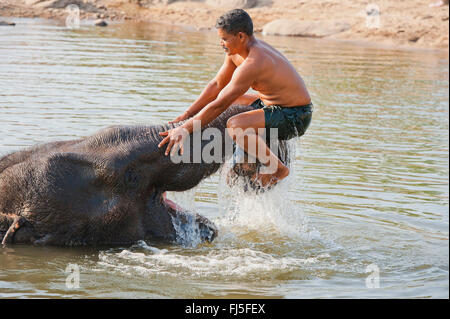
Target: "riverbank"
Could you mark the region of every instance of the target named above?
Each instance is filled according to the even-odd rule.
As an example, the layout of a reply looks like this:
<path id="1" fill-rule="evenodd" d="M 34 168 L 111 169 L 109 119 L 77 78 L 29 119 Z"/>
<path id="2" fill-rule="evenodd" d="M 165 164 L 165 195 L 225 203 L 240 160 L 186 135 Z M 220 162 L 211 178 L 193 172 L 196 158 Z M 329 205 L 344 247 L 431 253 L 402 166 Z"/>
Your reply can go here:
<path id="1" fill-rule="evenodd" d="M 437 6 L 430 6 L 434 1 L 412 0 L 404 2 L 391 0 L 365 1 L 361 0 L 331 1 L 324 0 L 314 1 L 270 0 L 239 0 L 241 4 L 252 17 L 257 32 L 348 40 L 387 45 L 396 45 L 405 47 L 449 50 L 449 5 Z M 213 29 L 216 18 L 229 9 L 220 0 L 190 1 L 156 0 L 2 0 L 0 4 L 0 14 L 6 22 L 14 22 L 14 17 L 35 17 L 64 20 L 68 17 L 67 5 L 76 4 L 80 9 L 80 19 L 94 20 L 102 19 L 108 22 L 118 22 L 127 20 L 160 22 L 194 27 L 200 30 Z"/>

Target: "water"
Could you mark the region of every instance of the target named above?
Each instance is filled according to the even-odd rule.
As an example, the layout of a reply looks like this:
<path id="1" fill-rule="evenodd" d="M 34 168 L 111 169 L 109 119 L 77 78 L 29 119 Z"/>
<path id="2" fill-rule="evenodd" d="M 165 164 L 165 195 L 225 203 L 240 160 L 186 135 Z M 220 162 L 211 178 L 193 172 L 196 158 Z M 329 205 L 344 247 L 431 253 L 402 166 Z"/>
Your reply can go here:
<path id="1" fill-rule="evenodd" d="M 220 235 L 212 244 L 199 245 L 193 240 L 182 247 L 140 242 L 130 247 L 67 248 L 15 246 L 0 249 L 0 297 L 15 298 L 53 297 L 158 298 L 449 298 L 448 191 L 449 62 L 446 52 L 392 49 L 299 38 L 263 37 L 288 57 L 304 78 L 316 106 L 312 123 L 305 137 L 290 143 L 295 154 L 290 176 L 271 192 L 257 196 L 226 188 L 222 172 L 215 174 L 189 192 L 168 194 L 176 202 L 213 220 L 219 228 Z M 77 30 L 69 30 L 59 23 L 43 20 L 17 19 L 15 28 L 0 28 L 0 154 L 45 141 L 73 139 L 91 134 L 106 126 L 117 124 L 155 124 L 174 119 L 194 100 L 221 65 L 224 57 L 215 34 L 153 24 L 110 25 L 106 29 L 83 25 Z M 66 286 L 72 265 L 79 268 L 79 287 Z"/>

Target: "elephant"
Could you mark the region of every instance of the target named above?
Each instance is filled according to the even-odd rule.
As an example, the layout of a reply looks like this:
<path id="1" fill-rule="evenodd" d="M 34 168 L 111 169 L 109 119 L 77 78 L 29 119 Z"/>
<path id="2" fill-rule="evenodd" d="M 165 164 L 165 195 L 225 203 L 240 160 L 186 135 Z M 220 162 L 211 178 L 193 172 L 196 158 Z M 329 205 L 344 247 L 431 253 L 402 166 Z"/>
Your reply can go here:
<path id="1" fill-rule="evenodd" d="M 0 157 L 0 239 L 3 244 L 20 244 L 70 246 L 85 245 L 89 246 L 134 244 L 140 240 L 164 243 L 180 243 L 181 232 L 190 226 L 202 242 L 212 242 L 218 234 L 218 229 L 210 220 L 198 214 L 186 211 L 165 197 L 165 191 L 185 191 L 196 186 L 205 178 L 216 172 L 223 164 L 227 155 L 222 152 L 220 161 L 181 162 L 175 163 L 170 156 L 164 156 L 165 147 L 158 148 L 158 144 L 163 138 L 158 134 L 181 124 L 116 126 L 107 127 L 88 137 L 72 140 L 51 142 L 37 145 Z M 215 128 L 224 136 L 226 132 L 227 120 L 237 114 L 250 110 L 252 106 L 232 105 L 218 117 L 204 128 Z M 238 175 L 247 176 L 257 169 L 257 165 L 252 164 L 243 168 L 230 170 L 234 181 Z M 213 139 L 200 140 L 203 150 Z M 223 146 L 224 140 L 216 142 Z"/>

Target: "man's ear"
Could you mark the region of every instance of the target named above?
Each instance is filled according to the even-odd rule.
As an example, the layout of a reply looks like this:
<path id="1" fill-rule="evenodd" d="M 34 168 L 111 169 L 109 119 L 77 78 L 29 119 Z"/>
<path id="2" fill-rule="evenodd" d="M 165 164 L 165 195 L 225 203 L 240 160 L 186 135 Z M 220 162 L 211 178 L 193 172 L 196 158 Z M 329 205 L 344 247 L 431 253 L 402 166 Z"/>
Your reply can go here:
<path id="1" fill-rule="evenodd" d="M 245 34 L 243 32 L 239 32 L 238 35 L 239 40 L 241 41 L 245 39 Z"/>

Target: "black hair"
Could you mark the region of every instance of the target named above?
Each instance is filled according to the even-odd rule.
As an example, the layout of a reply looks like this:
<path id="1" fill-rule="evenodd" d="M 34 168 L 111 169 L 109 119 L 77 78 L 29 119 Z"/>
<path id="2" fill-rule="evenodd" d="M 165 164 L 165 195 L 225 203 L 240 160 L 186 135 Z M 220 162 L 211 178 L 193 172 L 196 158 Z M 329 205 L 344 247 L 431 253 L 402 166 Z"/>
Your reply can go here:
<path id="1" fill-rule="evenodd" d="M 235 35 L 241 32 L 245 33 L 249 36 L 253 36 L 253 23 L 251 18 L 245 10 L 239 9 L 235 9 L 230 11 L 229 11 L 217 19 L 216 26 L 214 26 L 218 29 L 222 29 L 231 34 Z"/>

